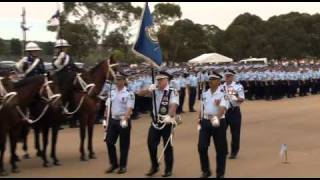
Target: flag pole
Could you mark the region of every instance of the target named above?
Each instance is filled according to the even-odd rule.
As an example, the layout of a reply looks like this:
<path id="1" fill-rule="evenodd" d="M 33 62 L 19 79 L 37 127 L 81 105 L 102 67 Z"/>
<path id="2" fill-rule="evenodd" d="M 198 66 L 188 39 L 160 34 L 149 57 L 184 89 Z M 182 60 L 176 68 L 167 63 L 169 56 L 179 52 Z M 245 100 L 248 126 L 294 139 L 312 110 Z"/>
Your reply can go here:
<path id="1" fill-rule="evenodd" d="M 156 123 L 158 116 L 158 115 L 156 103 L 156 97 L 155 90 L 152 91 L 153 96 L 152 100 L 153 99 L 154 112 L 153 117 L 154 115 L 154 120 Z M 154 67 L 152 66 L 151 70 L 152 80 L 152 84 L 155 84 L 155 76 Z"/>
<path id="2" fill-rule="evenodd" d="M 22 56 L 26 55 L 25 54 L 25 50 L 26 40 L 27 37 L 26 36 L 26 30 L 27 30 L 25 26 L 26 22 L 26 18 L 25 7 L 22 7 L 22 16 L 21 14 L 22 18 L 21 27 L 23 35 L 23 43 L 22 52 Z"/>
<path id="3" fill-rule="evenodd" d="M 61 24 L 60 26 L 61 22 L 61 19 L 60 10 L 58 2 L 56 3 L 57 7 L 57 11 L 59 12 L 58 22 L 59 21 L 57 29 L 57 34 L 56 39 L 57 41 L 60 37 L 60 32 L 61 26 L 60 28 Z"/>

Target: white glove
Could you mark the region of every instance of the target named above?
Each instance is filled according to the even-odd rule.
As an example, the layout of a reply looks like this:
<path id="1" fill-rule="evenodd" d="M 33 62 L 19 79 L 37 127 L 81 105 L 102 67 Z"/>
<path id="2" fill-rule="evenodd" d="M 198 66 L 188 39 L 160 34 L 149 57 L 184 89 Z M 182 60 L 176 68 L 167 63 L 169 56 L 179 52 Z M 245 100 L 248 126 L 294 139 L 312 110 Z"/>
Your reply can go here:
<path id="1" fill-rule="evenodd" d="M 164 123 L 171 123 L 173 119 L 168 115 L 166 115 L 163 120 Z"/>
<path id="2" fill-rule="evenodd" d="M 178 125 L 182 124 L 182 119 L 180 115 L 177 115 L 175 119 Z"/>
<path id="3" fill-rule="evenodd" d="M 157 89 L 157 88 L 156 84 L 152 84 L 148 87 L 148 91 L 152 92 L 153 91 Z"/>
<path id="4" fill-rule="evenodd" d="M 199 123 L 197 126 L 197 130 L 200 131 L 201 129 L 201 125 Z"/>
<path id="5" fill-rule="evenodd" d="M 233 101 L 237 101 L 239 99 L 234 95 L 230 95 L 230 99 Z"/>
<path id="6" fill-rule="evenodd" d="M 213 127 L 219 127 L 220 126 L 220 122 L 217 116 L 215 116 L 210 120 Z"/>
<path id="7" fill-rule="evenodd" d="M 127 120 L 123 119 L 120 120 L 120 125 L 123 129 L 124 128 L 128 127 L 128 124 Z"/>
<path id="8" fill-rule="evenodd" d="M 106 120 L 103 120 L 103 126 L 106 130 L 107 124 Z"/>

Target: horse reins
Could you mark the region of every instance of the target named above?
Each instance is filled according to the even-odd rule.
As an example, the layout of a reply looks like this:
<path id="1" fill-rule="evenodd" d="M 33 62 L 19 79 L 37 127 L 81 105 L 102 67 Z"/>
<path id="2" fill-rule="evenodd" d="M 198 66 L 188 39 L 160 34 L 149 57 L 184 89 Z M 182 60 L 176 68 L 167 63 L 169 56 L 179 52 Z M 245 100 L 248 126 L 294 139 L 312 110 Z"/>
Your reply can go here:
<path id="1" fill-rule="evenodd" d="M 4 78 L 5 77 L 0 77 L 0 97 L 1 99 L 0 110 L 6 105 L 11 102 L 11 101 L 17 94 L 17 92 L 10 92 L 8 93 L 2 82 L 2 81 Z"/>
<path id="2" fill-rule="evenodd" d="M 45 100 L 46 104 L 46 105 L 40 114 L 36 119 L 30 119 L 30 111 L 27 107 L 27 111 L 25 115 L 18 104 L 16 107 L 16 108 L 18 112 L 23 119 L 24 120 L 31 124 L 38 122 L 46 113 L 49 107 L 50 107 L 50 103 L 54 103 L 58 101 L 61 97 L 61 94 L 54 94 L 51 89 L 50 86 L 53 82 L 48 80 L 47 75 L 46 75 L 44 80 L 44 84 L 42 86 L 39 91 L 39 93 L 42 99 Z M 49 97 L 44 97 L 43 95 L 43 91 L 46 90 L 47 92 L 47 96 Z"/>
<path id="3" fill-rule="evenodd" d="M 78 81 L 81 87 L 84 92 L 87 92 L 88 95 L 91 94 L 91 93 L 93 89 L 96 85 L 94 83 L 88 84 L 82 79 L 81 74 L 82 73 L 78 73 L 73 83 L 75 85 Z M 81 98 L 77 107 L 71 113 L 68 109 L 69 103 L 66 104 L 66 106 L 63 106 L 64 113 L 70 116 L 78 112 L 80 109 L 83 103 L 85 98 L 85 93 Z M 112 68 L 114 66 L 118 65 L 117 63 L 115 64 L 110 64 L 110 60 L 108 60 L 108 71 L 106 73 L 106 78 L 107 80 L 109 76 L 109 72 L 114 78 L 115 76 L 115 74 Z M 89 92 L 88 90 L 89 88 Z"/>

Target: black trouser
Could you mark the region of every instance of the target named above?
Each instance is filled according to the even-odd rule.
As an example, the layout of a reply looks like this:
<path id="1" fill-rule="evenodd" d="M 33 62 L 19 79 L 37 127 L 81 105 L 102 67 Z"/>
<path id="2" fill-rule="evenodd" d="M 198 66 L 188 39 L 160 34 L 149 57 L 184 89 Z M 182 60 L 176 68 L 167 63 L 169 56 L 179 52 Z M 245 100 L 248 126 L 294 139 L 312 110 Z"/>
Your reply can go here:
<path id="1" fill-rule="evenodd" d="M 133 112 L 132 115 L 133 119 L 134 118 L 138 117 L 140 110 L 141 104 L 140 100 L 141 102 L 141 97 L 136 94 L 135 95 L 135 101 L 134 108 L 132 112 Z"/>
<path id="2" fill-rule="evenodd" d="M 128 155 L 130 144 L 131 120 L 128 120 L 128 127 L 124 128 L 123 129 L 120 125 L 120 120 L 111 119 L 108 126 L 107 137 L 106 143 L 107 145 L 108 152 L 110 163 L 113 167 L 117 167 L 119 165 L 115 145 L 119 136 L 120 136 L 120 167 L 124 168 L 128 165 L 127 164 Z"/>
<path id="3" fill-rule="evenodd" d="M 265 91 L 264 96 L 265 100 L 270 100 L 271 96 L 271 83 L 269 82 L 265 82 Z"/>
<path id="4" fill-rule="evenodd" d="M 254 81 L 248 81 L 248 94 L 247 92 L 248 96 L 248 99 L 251 100 L 253 99 L 253 97 L 255 94 L 254 89 L 255 91 L 255 85 Z"/>
<path id="5" fill-rule="evenodd" d="M 230 126 L 231 136 L 231 155 L 237 155 L 239 151 L 240 145 L 241 124 L 241 112 L 239 107 L 235 107 L 228 109 L 225 116 L 226 116 L 227 128 Z"/>
<path id="6" fill-rule="evenodd" d="M 197 91 L 196 87 L 190 87 L 189 90 L 189 108 L 190 112 L 192 110 L 194 110 L 194 106 L 196 98 L 196 91 Z"/>
<path id="7" fill-rule="evenodd" d="M 185 96 L 185 88 L 183 87 L 181 87 L 179 94 L 179 105 L 177 109 L 179 114 L 180 113 L 183 111 L 183 107 Z"/>
<path id="8" fill-rule="evenodd" d="M 151 125 L 149 129 L 148 138 L 148 147 L 150 158 L 151 158 L 152 168 L 156 169 L 159 165 L 157 157 L 157 150 L 160 142 L 162 136 L 163 140 L 164 147 L 167 142 L 169 138 L 171 133 L 172 126 L 171 124 L 167 124 L 162 130 L 158 130 L 156 129 Z M 165 172 L 170 172 L 172 171 L 174 158 L 173 155 L 173 147 L 171 143 L 172 142 L 170 142 L 164 152 L 165 168 Z"/>
<path id="9" fill-rule="evenodd" d="M 311 82 L 310 86 L 311 88 L 311 94 L 317 94 L 317 80 L 316 79 L 312 79 Z"/>
<path id="10" fill-rule="evenodd" d="M 203 83 L 198 83 L 198 100 L 200 100 L 203 89 Z"/>
<path id="11" fill-rule="evenodd" d="M 210 145 L 210 140 L 211 136 L 213 137 L 216 153 L 216 172 L 217 176 L 221 176 L 225 174 L 226 163 L 227 149 L 227 144 L 226 129 L 227 127 L 225 119 L 221 119 L 220 122 L 220 126 L 218 127 L 214 127 L 212 126 L 210 121 L 202 118 L 201 123 L 201 128 L 199 134 L 198 146 L 198 150 L 200 157 L 201 168 L 202 172 L 210 172 L 210 169 L 208 153 L 208 149 Z"/>
<path id="12" fill-rule="evenodd" d="M 101 100 L 97 116 L 96 117 L 96 123 L 100 123 L 100 119 L 104 118 L 104 113 L 106 108 L 105 104 L 105 100 Z"/>

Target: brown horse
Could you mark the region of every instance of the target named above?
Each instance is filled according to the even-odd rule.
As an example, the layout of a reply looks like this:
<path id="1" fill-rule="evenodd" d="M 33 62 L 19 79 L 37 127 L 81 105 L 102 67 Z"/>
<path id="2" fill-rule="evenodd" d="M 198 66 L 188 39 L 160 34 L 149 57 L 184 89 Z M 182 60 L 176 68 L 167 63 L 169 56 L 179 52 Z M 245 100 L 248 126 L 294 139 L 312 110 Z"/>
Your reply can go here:
<path id="1" fill-rule="evenodd" d="M 14 132 L 20 128 L 16 126 L 18 124 L 19 120 L 19 119 L 16 114 L 11 111 L 18 101 L 17 100 L 17 96 L 10 98 L 9 103 L 7 100 L 8 94 L 13 93 L 14 89 L 13 84 L 10 80 L 6 75 L 7 74 L 3 74 L 0 78 L 0 82 L 1 94 L 0 98 L 1 98 L 0 120 L 0 176 L 4 176 L 7 175 L 7 174 L 4 168 L 4 155 L 6 147 L 6 138 L 9 133 L 10 140 L 11 152 L 13 151 L 15 143 L 15 139 L 17 139 Z M 13 172 L 15 172 L 14 170 L 13 168 Z M 17 128 L 12 128 L 15 127 Z"/>
<path id="2" fill-rule="evenodd" d="M 19 127 L 27 129 L 42 119 L 49 107 L 59 107 L 59 100 L 61 95 L 55 94 L 57 91 L 57 87 L 52 83 L 48 79 L 45 75 L 36 75 L 38 76 L 31 77 L 20 81 L 14 84 L 16 92 L 18 92 L 18 105 L 14 109 L 14 114 L 21 115 L 17 117 L 20 119 Z M 26 112 L 31 107 L 38 107 L 38 102 L 45 102 L 45 106 L 42 110 L 41 115 L 31 113 L 34 117 L 38 117 L 34 120 L 30 119 Z M 14 146 L 11 152 L 11 159 L 12 169 L 16 171 L 18 169 L 15 163 L 17 157 L 15 152 L 16 148 L 16 143 L 21 132 L 22 131 L 15 131 L 15 139 L 13 141 Z M 26 134 L 22 135 L 22 136 L 26 142 Z"/>
<path id="3" fill-rule="evenodd" d="M 57 158 L 56 153 L 56 147 L 59 129 L 60 123 L 65 117 L 62 111 L 61 107 L 62 103 L 59 98 L 55 103 L 49 103 L 48 100 L 37 101 L 30 109 L 32 114 L 38 117 L 42 113 L 44 109 L 48 106 L 47 110 L 43 117 L 37 122 L 32 125 L 34 130 L 35 140 L 35 147 L 37 151 L 37 156 L 41 157 L 43 161 L 43 166 L 48 168 L 49 162 L 47 159 L 47 148 L 49 140 L 48 136 L 50 128 L 52 133 L 51 146 L 51 156 L 54 165 L 59 166 L 60 164 Z M 57 78 L 53 75 L 48 76 L 52 86 L 50 87 L 54 93 L 60 93 L 59 89 L 57 85 Z M 42 145 L 40 148 L 40 142 L 39 138 L 41 133 L 42 135 Z M 25 149 L 27 149 L 27 143 L 25 143 Z M 47 98 L 51 96 L 47 93 Z"/>
<path id="4" fill-rule="evenodd" d="M 88 143 L 89 159 L 96 159 L 95 154 L 93 150 L 93 142 L 92 144 L 93 136 L 94 126 L 97 113 L 100 101 L 97 96 L 101 91 L 106 80 L 112 80 L 113 76 L 110 73 L 110 69 L 112 72 L 110 61 L 108 60 L 104 60 L 97 65 L 89 71 L 83 73 L 81 77 L 87 82 L 95 84 L 92 91 L 88 92 L 83 89 L 79 90 L 79 81 L 77 84 L 77 91 L 73 92 L 73 98 L 74 104 L 77 104 L 76 109 L 78 111 L 73 111 L 78 114 L 80 122 L 80 154 L 81 152 L 80 161 L 86 161 L 84 146 L 86 135 L 86 127 L 88 131 Z M 71 114 L 73 113 L 68 113 Z"/>

